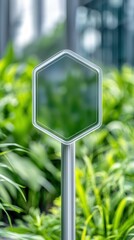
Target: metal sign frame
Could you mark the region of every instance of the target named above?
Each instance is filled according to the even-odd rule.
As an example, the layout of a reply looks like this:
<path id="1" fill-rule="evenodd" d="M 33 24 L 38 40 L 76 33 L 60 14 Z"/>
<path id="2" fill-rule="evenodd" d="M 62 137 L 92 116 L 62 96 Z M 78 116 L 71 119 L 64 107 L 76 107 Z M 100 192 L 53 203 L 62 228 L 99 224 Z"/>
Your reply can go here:
<path id="1" fill-rule="evenodd" d="M 36 128 L 52 137 L 62 143 L 68 145 L 82 138 L 91 132 L 92 132 L 100 127 L 102 122 L 102 79 L 102 72 L 100 68 L 98 66 L 75 53 L 70 50 L 63 50 L 47 60 L 42 63 L 35 68 L 33 72 L 33 124 Z M 37 76 L 38 72 L 54 63 L 54 62 L 62 57 L 64 56 L 68 56 L 77 61 L 82 65 L 96 72 L 98 76 L 98 86 L 99 90 L 98 103 L 98 121 L 95 126 L 91 127 L 90 125 L 89 128 L 76 136 L 71 140 L 67 141 L 61 138 L 47 129 L 44 128 L 38 124 L 37 120 L 36 111 L 37 113 L 36 92 L 36 84 Z"/>

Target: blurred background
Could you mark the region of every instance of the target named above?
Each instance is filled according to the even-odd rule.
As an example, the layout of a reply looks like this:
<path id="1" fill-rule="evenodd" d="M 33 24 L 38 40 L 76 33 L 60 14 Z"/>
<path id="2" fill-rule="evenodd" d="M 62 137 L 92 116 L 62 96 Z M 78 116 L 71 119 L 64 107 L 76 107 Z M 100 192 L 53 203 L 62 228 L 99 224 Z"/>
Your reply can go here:
<path id="1" fill-rule="evenodd" d="M 109 66 L 115 66 L 120 67 L 125 63 L 133 65 L 134 63 L 134 47 L 133 43 L 134 39 L 134 27 L 133 23 L 134 13 L 134 0 L 67 0 L 69 1 L 61 0 L 29 0 L 25 1 L 11 0 L 0 0 L 0 57 L 2 57 L 9 42 L 12 42 L 16 55 L 21 58 L 27 55 L 37 55 L 42 61 L 52 54 L 64 48 L 69 48 L 94 61 Z"/>
<path id="2" fill-rule="evenodd" d="M 134 240 L 134 106 L 134 0 L 27 0 L 0 0 L 0 238 L 18 240 L 59 240 L 61 231 L 60 215 L 61 197 L 61 147 L 59 143 L 48 136 L 38 131 L 32 126 L 32 71 L 38 64 L 62 49 L 68 48 L 96 63 L 103 69 L 103 123 L 101 128 L 76 143 L 76 240 Z M 57 100 L 59 111 L 66 110 L 61 101 L 54 93 L 49 91 L 48 96 Z M 85 80 L 83 75 L 79 75 L 80 71 L 75 71 L 74 80 L 69 76 L 67 83 L 75 82 L 80 78 Z M 83 117 L 86 109 L 83 104 L 79 113 Z M 80 97 L 75 106 L 75 110 L 79 109 Z M 49 108 L 46 117 L 51 118 Z M 77 95 L 72 94 L 72 99 Z M 58 117 L 55 122 L 59 123 Z"/>

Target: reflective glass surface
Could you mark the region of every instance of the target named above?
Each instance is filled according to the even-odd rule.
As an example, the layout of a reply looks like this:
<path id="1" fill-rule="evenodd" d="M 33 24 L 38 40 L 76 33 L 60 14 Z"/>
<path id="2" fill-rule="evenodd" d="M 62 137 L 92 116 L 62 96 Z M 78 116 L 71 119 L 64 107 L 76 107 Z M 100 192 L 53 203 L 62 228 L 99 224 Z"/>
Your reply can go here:
<path id="1" fill-rule="evenodd" d="M 36 121 L 39 126 L 43 129 L 47 130 L 51 133 L 66 141 L 70 141 L 71 140 L 90 129 L 99 124 L 99 75 L 97 71 L 67 53 L 66 53 L 51 61 L 44 65 L 37 70 L 35 75 L 36 103 Z"/>

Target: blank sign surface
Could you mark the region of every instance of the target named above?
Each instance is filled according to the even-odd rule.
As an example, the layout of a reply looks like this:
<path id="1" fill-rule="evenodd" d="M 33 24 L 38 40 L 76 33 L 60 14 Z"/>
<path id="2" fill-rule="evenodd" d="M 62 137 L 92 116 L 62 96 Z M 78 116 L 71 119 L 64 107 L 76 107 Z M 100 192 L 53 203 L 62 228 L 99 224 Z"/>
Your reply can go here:
<path id="1" fill-rule="evenodd" d="M 44 131 L 53 136 L 58 137 L 59 140 L 68 142 L 76 139 L 90 131 L 100 125 L 100 105 L 101 107 L 100 98 L 100 75 L 98 69 L 92 66 L 90 66 L 85 62 L 80 59 L 76 56 L 71 54 L 71 52 L 65 51 L 46 62 L 36 68 L 34 74 L 34 115 L 35 121 L 38 126 L 40 130 Z"/>

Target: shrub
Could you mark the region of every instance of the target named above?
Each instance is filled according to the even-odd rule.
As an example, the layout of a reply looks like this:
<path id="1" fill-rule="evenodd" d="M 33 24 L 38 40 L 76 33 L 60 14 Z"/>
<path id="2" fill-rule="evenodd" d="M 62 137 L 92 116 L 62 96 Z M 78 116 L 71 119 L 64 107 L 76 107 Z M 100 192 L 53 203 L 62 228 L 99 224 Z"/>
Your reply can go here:
<path id="1" fill-rule="evenodd" d="M 103 90 L 103 107 L 104 111 L 103 116 L 103 125 L 101 129 L 96 131 L 77 143 L 77 166 L 76 170 L 77 210 L 76 228 L 77 236 L 77 240 L 100 240 L 104 239 L 127 240 L 134 238 L 134 168 L 133 160 L 134 152 L 133 148 L 134 142 L 134 113 L 133 102 L 134 94 L 133 69 L 125 66 L 121 71 L 114 69 L 104 75 Z M 8 167 L 3 170 L 6 175 L 13 181 L 26 186 L 24 190 L 27 200 L 27 205 L 15 194 L 11 196 L 10 202 L 14 201 L 17 205 L 23 207 L 28 213 L 21 215 L 19 220 L 14 227 L 1 230 L 1 236 L 10 236 L 11 239 L 37 239 L 56 240 L 60 238 L 60 197 L 59 199 L 60 191 L 60 144 L 38 132 L 32 127 L 31 120 L 31 78 L 32 70 L 37 61 L 31 59 L 24 63 L 15 63 L 9 64 L 12 53 L 8 54 L 0 63 L 1 77 L 1 87 L 0 94 L 1 98 L 0 111 L 1 109 L 0 122 L 1 132 L 0 136 L 2 144 L 14 142 L 24 146 L 10 151 L 10 146 L 5 146 L 5 157 L 1 156 L 2 165 L 6 163 Z M 7 168 L 12 165 L 14 171 L 12 174 Z M 36 208 L 40 208 L 41 213 Z M 9 199 L 11 194 L 9 191 Z"/>

